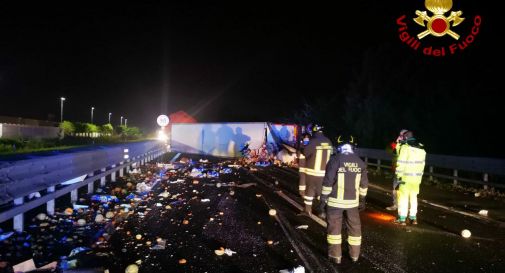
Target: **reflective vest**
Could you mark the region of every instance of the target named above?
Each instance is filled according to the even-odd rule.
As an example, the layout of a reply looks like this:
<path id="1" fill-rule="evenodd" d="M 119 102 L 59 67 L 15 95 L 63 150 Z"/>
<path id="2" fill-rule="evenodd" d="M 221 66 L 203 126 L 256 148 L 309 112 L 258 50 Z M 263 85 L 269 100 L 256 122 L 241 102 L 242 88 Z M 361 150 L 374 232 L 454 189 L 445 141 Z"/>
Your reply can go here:
<path id="1" fill-rule="evenodd" d="M 327 171 L 322 183 L 322 196 L 327 195 L 328 207 L 339 208 L 345 209 L 358 207 L 359 203 L 359 196 L 366 196 L 368 187 L 368 181 L 366 165 L 356 154 L 338 154 L 331 157 L 330 161 L 328 162 Z"/>
<path id="2" fill-rule="evenodd" d="M 396 163 L 396 176 L 402 181 L 406 183 L 419 184 L 421 183 L 425 165 L 426 154 L 425 150 L 421 147 L 415 147 L 410 145 L 407 143 L 402 145 Z"/>
<path id="3" fill-rule="evenodd" d="M 314 136 L 303 150 L 303 154 L 305 157 L 305 168 L 299 171 L 304 173 L 309 176 L 324 177 L 327 162 L 328 162 L 333 151 L 333 148 L 331 144 L 331 141 L 320 132 L 316 132 Z"/>

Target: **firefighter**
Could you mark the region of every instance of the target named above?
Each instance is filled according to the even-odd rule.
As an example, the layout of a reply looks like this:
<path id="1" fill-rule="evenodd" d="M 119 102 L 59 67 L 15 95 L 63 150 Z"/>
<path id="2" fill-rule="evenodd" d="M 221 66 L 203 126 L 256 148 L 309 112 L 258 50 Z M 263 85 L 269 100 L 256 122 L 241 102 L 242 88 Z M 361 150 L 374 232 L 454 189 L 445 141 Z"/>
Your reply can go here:
<path id="1" fill-rule="evenodd" d="M 345 140 L 339 137 L 338 142 L 337 154 L 332 156 L 326 167 L 326 173 L 323 182 L 320 210 L 326 210 L 328 252 L 329 260 L 340 265 L 342 254 L 341 246 L 342 244 L 342 222 L 345 223 L 347 230 L 347 239 L 349 246 L 349 253 L 353 263 L 359 259 L 361 244 L 361 224 L 359 212 L 365 209 L 365 199 L 368 187 L 368 181 L 366 165 L 358 156 L 354 154 L 355 142 L 351 135 L 350 139 Z"/>
<path id="2" fill-rule="evenodd" d="M 410 130 L 404 134 L 405 138 L 405 144 L 402 145 L 398 156 L 396 169 L 395 172 L 398 182 L 399 180 L 398 195 L 398 219 L 394 222 L 402 225 L 406 225 L 407 215 L 411 224 L 417 225 L 417 196 L 419 192 L 425 165 L 426 152 L 423 145 L 414 138 L 414 135 Z"/>
<path id="3" fill-rule="evenodd" d="M 301 155 L 305 157 L 305 167 L 303 170 L 305 174 L 305 181 L 306 185 L 305 189 L 300 183 L 300 193 L 304 188 L 303 197 L 305 206 L 304 213 L 308 215 L 312 215 L 312 206 L 315 198 L 319 198 L 321 193 L 322 181 L 324 177 L 326 165 L 332 153 L 333 148 L 330 140 L 323 134 L 322 127 L 318 125 L 314 125 L 312 128 L 313 134 L 308 144 L 305 146 Z"/>
<path id="4" fill-rule="evenodd" d="M 305 146 L 309 143 L 310 139 L 310 134 L 306 133 L 305 133 L 302 139 L 301 146 L 298 152 L 298 156 L 299 174 L 299 192 L 301 197 L 303 198 L 305 194 L 306 188 L 306 182 L 305 165 L 306 167 L 305 161 L 305 157 L 302 152 Z"/>
<path id="5" fill-rule="evenodd" d="M 391 143 L 391 147 L 393 151 L 392 168 L 392 172 L 395 173 L 396 166 L 397 162 L 397 159 L 401 149 L 401 144 L 402 146 L 405 142 L 405 133 L 409 131 L 405 129 L 401 129 L 400 133 L 395 142 Z M 397 199 L 397 193 L 396 189 L 398 186 L 398 182 L 399 182 L 395 175 L 393 179 L 392 201 L 392 205 L 388 207 L 385 208 L 388 210 L 393 211 L 397 210 L 398 206 Z"/>

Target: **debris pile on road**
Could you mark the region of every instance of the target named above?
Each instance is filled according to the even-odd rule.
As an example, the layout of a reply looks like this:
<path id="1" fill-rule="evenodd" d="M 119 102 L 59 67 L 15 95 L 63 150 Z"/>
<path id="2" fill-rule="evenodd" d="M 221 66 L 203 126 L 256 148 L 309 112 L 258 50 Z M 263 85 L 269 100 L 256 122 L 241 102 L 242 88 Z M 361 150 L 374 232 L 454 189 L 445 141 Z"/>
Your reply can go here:
<path id="1" fill-rule="evenodd" d="M 182 157 L 180 162 L 149 164 L 129 171 L 128 175 L 95 190 L 93 194 L 79 196 L 79 202 L 60 206 L 54 216 L 39 212 L 34 216 L 25 232 L 0 232 L 0 261 L 7 261 L 13 265 L 32 259 L 36 269 L 53 262 L 62 271 L 85 268 L 113 272 L 160 272 L 180 266 L 176 271 L 200 272 L 194 268 L 205 268 L 211 255 L 219 259 L 223 256 L 233 259 L 232 265 L 222 264 L 222 260 L 210 260 L 215 266 L 234 268 L 236 263 L 253 263 L 257 259 L 271 259 L 268 254 L 275 253 L 273 257 L 286 256 L 295 259 L 289 245 L 279 244 L 283 234 L 269 231 L 276 226 L 275 220 L 268 216 L 277 214 L 274 209 L 257 210 L 256 190 L 249 190 L 256 183 L 242 183 L 250 165 L 232 161 L 210 162 L 205 159 L 197 161 Z M 257 268 L 272 266 L 272 261 Z M 261 216 L 249 217 L 259 212 Z M 238 200 L 242 201 L 240 209 Z"/>

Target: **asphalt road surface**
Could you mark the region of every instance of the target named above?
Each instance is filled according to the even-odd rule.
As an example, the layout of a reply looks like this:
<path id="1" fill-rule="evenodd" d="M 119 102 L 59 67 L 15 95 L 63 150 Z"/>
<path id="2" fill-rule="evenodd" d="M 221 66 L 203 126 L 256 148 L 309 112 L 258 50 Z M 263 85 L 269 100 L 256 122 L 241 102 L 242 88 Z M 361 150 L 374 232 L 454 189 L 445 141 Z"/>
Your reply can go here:
<path id="1" fill-rule="evenodd" d="M 208 158 L 209 162 L 199 162 L 201 156 L 180 156 L 194 159 L 195 165 L 181 164 L 174 170 L 164 170 L 169 178 L 161 180 L 146 197 L 133 206 L 127 218 L 118 221 L 106 242 L 96 243 L 96 238 L 75 237 L 82 246 L 88 246 L 96 253 L 103 245 L 103 251 L 108 253 L 100 259 L 82 258 L 78 267 L 101 267 L 112 272 L 124 272 L 129 265 L 135 264 L 143 272 L 271 272 L 303 266 L 306 272 L 505 272 L 505 224 L 499 221 L 488 221 L 424 203 L 419 204 L 419 226 L 399 226 L 392 223 L 396 215 L 383 209 L 389 205 L 389 192 L 372 183 L 382 177 L 370 175 L 371 185 L 368 192 L 366 210 L 361 213 L 363 238 L 362 255 L 355 264 L 345 254 L 341 265 L 334 265 L 327 260 L 325 222 L 315 217 L 311 218 L 299 214 L 303 199 L 297 194 L 298 176 L 296 170 L 278 166 L 258 167 L 233 166 L 234 162 L 218 159 Z M 101 228 L 100 223 L 92 226 L 81 227 L 81 234 L 96 233 L 92 228 Z M 126 181 L 138 183 L 128 178 L 119 181 L 114 187 L 126 190 Z M 460 234 L 463 229 L 469 229 L 473 235 L 469 238 L 463 238 Z M 160 162 L 168 162 L 173 154 L 165 156 Z M 214 177 L 201 177 L 203 173 L 214 174 Z M 79 197 L 89 198 L 84 191 Z M 60 227 L 52 230 L 66 231 Z M 87 217 L 94 219 L 96 213 Z M 348 251 L 344 242 L 343 251 Z"/>

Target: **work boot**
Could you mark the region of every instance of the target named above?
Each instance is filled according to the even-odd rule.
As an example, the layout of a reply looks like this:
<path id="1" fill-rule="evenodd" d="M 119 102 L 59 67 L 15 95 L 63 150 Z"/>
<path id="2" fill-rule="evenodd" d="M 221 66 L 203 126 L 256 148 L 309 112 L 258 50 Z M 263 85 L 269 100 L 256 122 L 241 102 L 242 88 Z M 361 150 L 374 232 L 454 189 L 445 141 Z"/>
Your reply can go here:
<path id="1" fill-rule="evenodd" d="M 336 257 L 328 256 L 328 257 L 330 261 L 331 262 L 337 264 L 341 264 L 341 257 Z"/>
<path id="2" fill-rule="evenodd" d="M 391 205 L 393 206 L 386 207 L 386 210 L 390 211 L 394 211 L 397 210 L 397 206 L 395 205 Z"/>
<path id="3" fill-rule="evenodd" d="M 418 223 L 416 218 L 410 218 L 410 224 L 413 225 L 417 225 Z"/>
<path id="4" fill-rule="evenodd" d="M 327 219 L 326 218 L 326 214 L 323 210 L 323 212 L 320 212 L 318 215 L 318 217 L 322 219 L 323 220 Z"/>
<path id="5" fill-rule="evenodd" d="M 304 214 L 305 212 L 308 216 L 312 216 L 312 206 L 310 205 L 305 205 L 305 207 Z"/>
<path id="6" fill-rule="evenodd" d="M 406 223 L 405 219 L 401 219 L 399 218 L 395 220 L 394 223 L 400 225 L 405 226 L 406 224 Z"/>

